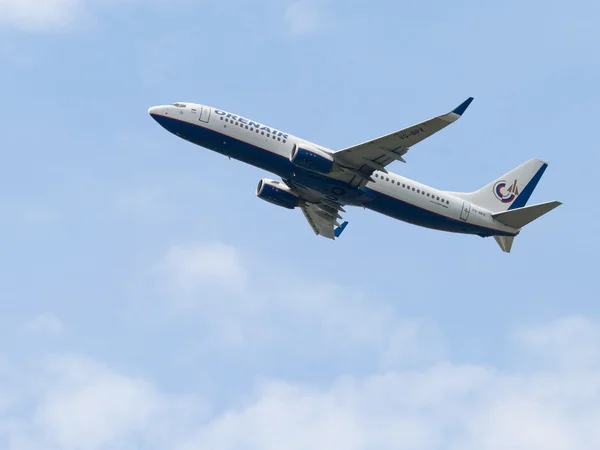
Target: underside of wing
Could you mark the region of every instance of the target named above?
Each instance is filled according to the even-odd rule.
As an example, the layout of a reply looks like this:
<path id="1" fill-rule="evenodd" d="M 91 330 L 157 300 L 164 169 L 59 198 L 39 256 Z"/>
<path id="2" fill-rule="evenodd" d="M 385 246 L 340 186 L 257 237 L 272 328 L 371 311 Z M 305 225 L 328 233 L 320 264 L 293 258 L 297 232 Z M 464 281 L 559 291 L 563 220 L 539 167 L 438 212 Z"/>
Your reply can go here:
<path id="1" fill-rule="evenodd" d="M 431 136 L 460 118 L 474 98 L 470 97 L 451 112 L 433 118 L 404 129 L 334 153 L 335 162 L 341 167 L 341 174 L 335 178 L 343 179 L 354 185 L 358 185 L 369 180 L 371 174 L 376 170 L 387 172 L 385 166 L 396 160 L 404 162 L 404 156 L 412 146 Z"/>
<path id="2" fill-rule="evenodd" d="M 335 239 L 340 236 L 348 222 L 339 223 L 342 219 L 341 214 L 345 212 L 343 205 L 333 198 L 327 198 L 321 194 L 313 190 L 289 180 L 284 180 L 285 184 L 300 198 L 300 207 L 304 215 L 315 234 L 331 239 Z"/>
<path id="3" fill-rule="evenodd" d="M 315 233 L 316 234 L 334 240 L 341 235 L 341 233 L 346 226 L 348 222 L 339 223 L 338 219 L 342 219 L 338 210 L 328 205 L 321 203 L 312 203 L 304 202 L 301 208 L 308 222 Z"/>

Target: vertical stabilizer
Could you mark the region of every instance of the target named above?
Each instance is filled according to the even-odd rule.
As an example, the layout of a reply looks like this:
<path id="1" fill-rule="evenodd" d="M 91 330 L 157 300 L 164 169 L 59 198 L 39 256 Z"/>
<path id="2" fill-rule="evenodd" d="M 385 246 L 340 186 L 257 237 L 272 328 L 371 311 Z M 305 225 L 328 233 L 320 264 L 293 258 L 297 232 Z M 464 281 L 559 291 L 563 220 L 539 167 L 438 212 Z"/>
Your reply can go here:
<path id="1" fill-rule="evenodd" d="M 525 206 L 547 167 L 547 163 L 535 158 L 528 161 L 485 186 L 477 191 L 470 193 L 451 193 L 454 195 L 468 201 L 473 204 L 480 206 L 492 212 L 499 212 L 519 208 Z"/>

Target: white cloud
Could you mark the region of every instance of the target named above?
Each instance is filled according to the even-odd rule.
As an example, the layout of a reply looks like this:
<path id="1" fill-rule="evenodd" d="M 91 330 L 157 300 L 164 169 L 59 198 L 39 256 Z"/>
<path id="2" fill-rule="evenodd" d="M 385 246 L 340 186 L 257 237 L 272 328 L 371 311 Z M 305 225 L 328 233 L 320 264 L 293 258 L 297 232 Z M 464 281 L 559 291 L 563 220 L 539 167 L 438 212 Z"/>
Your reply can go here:
<path id="1" fill-rule="evenodd" d="M 159 273 L 152 272 L 139 282 L 142 297 L 148 299 L 140 303 L 135 314 L 154 315 L 160 319 L 177 320 L 184 314 L 187 320 L 193 321 L 203 334 L 203 353 L 209 353 L 217 348 L 233 348 L 253 353 L 275 348 L 287 348 L 286 354 L 320 359 L 335 351 L 335 357 L 354 362 L 359 356 L 372 359 L 388 368 L 426 362 L 444 354 L 443 345 L 438 343 L 435 325 L 421 320 L 399 319 L 392 308 L 358 293 L 318 279 L 307 280 L 270 261 L 252 261 L 233 247 L 220 243 L 197 243 L 172 246 L 159 264 Z M 180 355 L 188 361 L 191 355 Z"/>
<path id="2" fill-rule="evenodd" d="M 170 281 L 180 294 L 187 295 L 196 295 L 201 299 L 206 292 L 206 288 L 215 285 L 228 290 L 238 291 L 244 289 L 248 280 L 248 274 L 241 264 L 240 258 L 235 248 L 219 242 L 195 244 L 187 246 L 173 246 L 168 251 L 163 264 L 164 269 Z"/>
<path id="3" fill-rule="evenodd" d="M 161 395 L 152 383 L 143 379 L 124 375 L 92 359 L 75 356 L 52 357 L 48 362 L 36 367 L 35 377 L 20 377 L 19 389 L 13 389 L 21 394 L 20 400 L 12 410 L 0 411 L 0 442 L 8 442 L 10 450 L 56 449 L 67 450 L 94 450 L 120 448 L 169 448 L 169 442 L 176 439 L 181 426 L 186 427 L 203 414 L 201 403 L 194 404 L 183 398 Z"/>
<path id="4" fill-rule="evenodd" d="M 591 397 L 576 400 L 563 395 L 559 391 L 551 398 L 546 398 L 531 389 L 540 379 L 540 374 L 506 374 L 483 367 L 443 364 L 412 372 L 397 372 L 363 378 L 343 377 L 324 389 L 292 383 L 272 382 L 262 387 L 255 402 L 243 409 L 224 413 L 202 428 L 179 449 L 184 450 L 203 447 L 221 450 L 242 448 L 250 450 L 303 449 L 327 450 L 332 448 L 355 449 L 388 449 L 433 450 L 437 449 L 498 450 L 509 448 L 517 450 L 575 450 L 596 447 L 600 433 L 593 424 L 600 416 L 600 391 Z M 565 378 L 557 372 L 543 375 L 554 384 L 559 385 Z"/>
<path id="5" fill-rule="evenodd" d="M 3 23 L 19 28 L 34 30 L 40 30 L 52 28 L 59 28 L 68 25 L 81 11 L 86 0 L 0 0 L 0 25 Z"/>
<path id="6" fill-rule="evenodd" d="M 54 362 L 55 379 L 38 404 L 33 421 L 49 441 L 57 443 L 60 448 L 68 449 L 91 448 L 101 448 L 107 444 L 130 433 L 142 430 L 148 423 L 149 419 L 157 410 L 160 404 L 160 399 L 152 385 L 142 380 L 138 380 L 120 375 L 93 361 L 71 358 L 67 358 Z"/>
<path id="7" fill-rule="evenodd" d="M 30 31 L 42 31 L 59 30 L 81 25 L 83 21 L 89 25 L 90 11 L 108 5 L 112 6 L 121 4 L 130 0 L 0 0 L 0 29 L 6 27 Z"/>
<path id="8" fill-rule="evenodd" d="M 292 35 L 305 35 L 312 34 L 322 29 L 324 25 L 323 13 L 319 7 L 312 0 L 296 0 L 291 2 L 286 10 L 284 18 Z"/>
<path id="9" fill-rule="evenodd" d="M 16 408 L 0 410 L 0 440 L 3 434 L 10 450 L 27 450 L 36 448 L 98 450 L 118 448 L 136 448 L 189 450 L 199 448 L 218 450 L 342 449 L 455 450 L 577 450 L 597 447 L 600 437 L 600 369 L 578 359 L 568 367 L 556 360 L 552 366 L 525 371 L 466 364 L 434 363 L 415 369 L 394 370 L 362 376 L 340 375 L 330 383 L 304 383 L 296 381 L 274 380 L 257 383 L 253 391 L 222 406 L 208 417 L 202 400 L 195 405 L 160 391 L 148 380 L 127 376 L 93 360 L 77 357 L 55 358 L 37 373 L 36 389 L 11 389 L 15 392 L 27 392 Z M 551 353 L 564 342 L 573 342 L 573 328 L 598 331 L 598 325 L 580 317 L 529 329 L 523 328 L 520 333 L 533 332 L 538 340 L 551 343 L 543 351 Z M 515 351 L 527 356 L 532 350 L 516 346 Z M 22 414 L 28 404 L 33 405 L 32 414 Z M 555 327 L 559 323 L 571 323 L 566 327 Z"/>
<path id="10" fill-rule="evenodd" d="M 481 413 L 477 415 L 473 414 L 469 418 L 468 427 L 465 433 L 470 444 L 467 448 L 487 450 L 502 450 L 508 448 L 518 450 L 565 450 L 587 448 L 585 442 L 591 445 L 590 435 L 584 431 L 582 441 L 576 428 L 581 428 L 568 415 L 545 402 L 535 399 L 528 392 L 512 393 L 509 398 L 503 399 L 498 398 L 489 405 L 481 408 Z M 498 379 L 497 384 L 502 387 L 503 381 Z"/>
<path id="11" fill-rule="evenodd" d="M 172 441 L 172 449 L 210 448 L 217 450 L 342 449 L 479 450 L 576 450 L 595 447 L 600 440 L 600 383 L 599 324 L 583 317 L 570 317 L 535 326 L 522 327 L 515 332 L 513 355 L 519 364 L 511 368 L 447 362 L 444 341 L 435 324 L 426 320 L 402 318 L 393 307 L 331 283 L 299 277 L 271 264 L 254 263 L 245 267 L 238 251 L 221 243 L 173 247 L 166 258 L 174 272 L 184 274 L 183 279 L 191 279 L 192 290 L 210 298 L 219 290 L 232 294 L 217 301 L 206 301 L 196 325 L 206 333 L 200 339 L 204 360 L 228 352 L 232 343 L 253 360 L 254 369 L 246 375 L 250 379 L 261 375 L 260 367 L 272 367 L 271 360 L 285 354 L 284 361 L 304 362 L 312 367 L 294 376 L 297 381 L 276 379 L 259 382 L 240 398 L 229 399 L 210 419 L 189 428 Z M 237 272 L 246 274 L 247 285 L 232 293 L 224 282 Z M 313 380 L 321 362 L 343 368 Z M 230 255 L 208 270 L 205 262 L 213 253 Z M 213 289 L 206 289 L 207 280 L 212 280 Z M 301 382 L 305 375 L 313 382 Z M 214 380 L 218 389 L 227 389 Z"/>
<path id="12" fill-rule="evenodd" d="M 201 447 L 223 450 L 243 448 L 248 450 L 303 449 L 391 449 L 432 450 L 443 448 L 454 450 L 577 450 L 596 447 L 600 439 L 600 370 L 582 359 L 569 360 L 571 365 L 567 368 L 562 360 L 554 360 L 552 367 L 533 368 L 528 371 L 506 370 L 480 365 L 437 363 L 413 370 L 399 370 L 374 374 L 364 377 L 342 376 L 327 386 L 280 381 L 268 382 L 258 388 L 255 400 L 243 408 L 226 411 L 202 427 L 179 448 L 185 450 Z M 533 334 L 536 341 L 547 343 L 542 352 L 551 354 L 565 346 L 576 344 L 580 335 L 594 336 L 600 330 L 597 324 L 581 318 L 573 320 L 568 318 L 548 325 L 520 330 L 527 335 Z M 518 347 L 514 350 L 526 358 L 533 351 L 527 347 Z"/>
<path id="13" fill-rule="evenodd" d="M 63 324 L 53 313 L 43 313 L 34 317 L 25 324 L 23 331 L 27 334 L 42 334 L 57 335 L 63 332 Z"/>

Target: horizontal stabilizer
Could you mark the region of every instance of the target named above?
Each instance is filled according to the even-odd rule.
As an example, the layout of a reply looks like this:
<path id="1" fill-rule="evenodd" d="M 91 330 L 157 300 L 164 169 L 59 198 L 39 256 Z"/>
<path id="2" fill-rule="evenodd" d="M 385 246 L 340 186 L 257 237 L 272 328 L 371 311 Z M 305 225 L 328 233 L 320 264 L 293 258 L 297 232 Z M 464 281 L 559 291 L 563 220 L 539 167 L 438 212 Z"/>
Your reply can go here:
<path id="1" fill-rule="evenodd" d="M 521 228 L 545 214 L 549 212 L 562 204 L 560 201 L 553 201 L 545 203 L 519 208 L 492 214 L 492 217 L 507 226 L 517 229 Z"/>

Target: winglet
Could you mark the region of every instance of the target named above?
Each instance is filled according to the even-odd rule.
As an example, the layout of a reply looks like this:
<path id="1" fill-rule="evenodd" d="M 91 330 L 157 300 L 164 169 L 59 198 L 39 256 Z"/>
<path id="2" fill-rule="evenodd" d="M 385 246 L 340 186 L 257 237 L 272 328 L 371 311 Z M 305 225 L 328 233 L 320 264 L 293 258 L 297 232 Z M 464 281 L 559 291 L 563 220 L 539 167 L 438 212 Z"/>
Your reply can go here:
<path id="1" fill-rule="evenodd" d="M 347 220 L 346 222 L 345 220 L 339 227 L 335 228 L 334 233 L 335 237 L 338 238 L 339 238 L 344 230 L 348 224 Z"/>
<path id="2" fill-rule="evenodd" d="M 462 103 L 456 108 L 451 112 L 455 113 L 459 116 L 463 116 L 462 115 L 466 110 L 474 99 L 473 97 L 470 97 Z"/>

